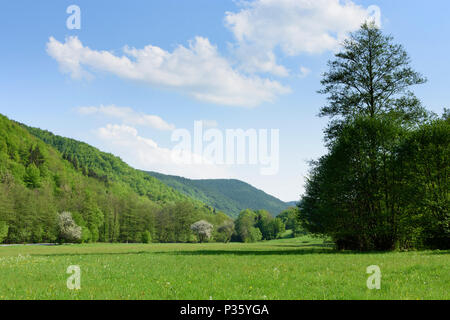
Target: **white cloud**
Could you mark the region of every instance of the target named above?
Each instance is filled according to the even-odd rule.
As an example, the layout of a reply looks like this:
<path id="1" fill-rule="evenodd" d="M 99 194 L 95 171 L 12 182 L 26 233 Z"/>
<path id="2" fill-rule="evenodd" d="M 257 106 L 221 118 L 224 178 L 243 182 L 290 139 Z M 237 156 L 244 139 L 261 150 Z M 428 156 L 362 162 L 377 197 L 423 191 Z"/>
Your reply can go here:
<path id="1" fill-rule="evenodd" d="M 171 130 L 175 129 L 175 126 L 164 121 L 161 117 L 154 115 L 150 115 L 142 113 L 137 112 L 132 109 L 128 107 L 119 107 L 114 105 L 104 106 L 102 105 L 98 107 L 93 106 L 87 107 L 80 107 L 76 108 L 77 112 L 83 115 L 89 115 L 98 114 L 109 117 L 121 119 L 126 124 L 134 125 L 147 126 L 159 130 Z"/>
<path id="2" fill-rule="evenodd" d="M 285 77 L 289 75 L 289 70 L 285 67 L 281 65 L 277 64 L 276 57 L 271 48 L 263 48 L 247 43 L 240 42 L 242 43 L 237 44 L 236 43 L 232 49 L 237 58 L 241 62 L 240 69 L 248 73 L 255 73 L 259 72 L 264 73 L 270 73 L 277 76 L 281 77 Z"/>
<path id="3" fill-rule="evenodd" d="M 238 12 L 227 12 L 225 18 L 226 25 L 233 33 L 238 43 L 237 48 L 237 53 L 243 60 L 244 68 L 250 71 L 270 72 L 276 75 L 285 75 L 289 72 L 282 66 L 277 64 L 273 51 L 278 48 L 288 56 L 295 56 L 303 53 L 316 54 L 331 50 L 336 50 L 340 42 L 352 31 L 358 29 L 363 22 L 369 19 L 375 19 L 376 23 L 380 26 L 380 11 L 378 7 L 372 5 L 367 9 L 351 1 L 329 0 L 256 0 L 252 2 L 243 1 L 239 3 L 244 7 Z M 246 55 L 246 52 L 259 52 L 259 54 Z"/>
<path id="4" fill-rule="evenodd" d="M 311 70 L 310 69 L 303 66 L 300 66 L 299 71 L 300 71 L 299 76 L 300 78 L 304 78 L 308 76 L 311 72 Z"/>
<path id="5" fill-rule="evenodd" d="M 188 161 L 181 157 L 174 157 L 171 149 L 161 147 L 153 140 L 140 136 L 137 129 L 133 127 L 125 125 L 117 125 L 109 124 L 105 127 L 99 128 L 96 133 L 98 137 L 106 143 L 106 147 L 119 156 L 133 167 L 144 170 L 161 172 L 166 174 L 177 175 L 194 179 L 219 178 L 231 178 L 230 174 L 227 170 L 227 167 L 215 165 L 200 155 L 190 154 L 192 160 Z"/>
<path id="6" fill-rule="evenodd" d="M 76 37 L 68 37 L 63 44 L 51 36 L 47 44 L 47 53 L 58 62 L 62 72 L 70 74 L 73 78 L 78 79 L 86 77 L 92 77 L 92 72 L 97 71 L 106 72 L 125 79 L 141 81 L 153 86 L 159 86 L 173 89 L 190 95 L 199 100 L 212 103 L 235 106 L 253 107 L 265 102 L 271 102 L 279 95 L 289 93 L 290 89 L 275 81 L 255 76 L 244 75 L 233 68 L 228 61 L 219 54 L 216 47 L 211 44 L 207 38 L 197 37 L 189 43 L 189 47 L 179 46 L 171 52 L 166 51 L 158 47 L 149 45 L 141 49 L 124 47 L 124 55 L 118 56 L 110 52 L 93 50 L 86 46 Z"/>

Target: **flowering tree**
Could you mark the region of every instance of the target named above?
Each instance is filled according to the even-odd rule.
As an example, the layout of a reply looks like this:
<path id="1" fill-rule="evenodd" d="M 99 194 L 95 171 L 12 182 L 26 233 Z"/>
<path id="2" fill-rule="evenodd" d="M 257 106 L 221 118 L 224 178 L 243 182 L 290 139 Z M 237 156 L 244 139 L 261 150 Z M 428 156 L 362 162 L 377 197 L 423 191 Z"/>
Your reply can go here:
<path id="1" fill-rule="evenodd" d="M 64 212 L 59 215 L 58 219 L 58 223 L 59 233 L 60 239 L 69 242 L 78 242 L 81 238 L 82 234 L 81 227 L 76 224 L 72 217 L 71 213 L 69 212 Z"/>
<path id="2" fill-rule="evenodd" d="M 212 234 L 213 229 L 213 225 L 206 221 L 202 220 L 191 225 L 191 230 L 196 233 L 200 242 L 204 242 L 205 240 L 209 240 Z"/>

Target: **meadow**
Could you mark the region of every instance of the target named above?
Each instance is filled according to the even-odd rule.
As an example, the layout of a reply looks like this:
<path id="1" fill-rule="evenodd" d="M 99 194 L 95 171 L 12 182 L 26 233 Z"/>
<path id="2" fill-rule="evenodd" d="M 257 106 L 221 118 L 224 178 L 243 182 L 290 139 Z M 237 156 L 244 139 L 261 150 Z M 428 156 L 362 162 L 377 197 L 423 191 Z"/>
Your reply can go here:
<path id="1" fill-rule="evenodd" d="M 248 244 L 240 243 L 220 244 L 216 243 L 198 244 L 95 244 L 48 246 L 22 246 L 0 247 L 0 299 L 196 299 L 269 299 L 305 300 L 303 299 L 450 299 L 450 251 L 422 251 L 374 253 L 338 252 L 322 240 L 303 237 Z M 382 274 L 380 290 L 369 290 L 366 285 L 367 278 L 366 269 L 369 265 L 379 265 Z M 78 265 L 81 269 L 81 290 L 69 290 L 65 284 L 69 276 L 66 272 L 69 265 Z"/>

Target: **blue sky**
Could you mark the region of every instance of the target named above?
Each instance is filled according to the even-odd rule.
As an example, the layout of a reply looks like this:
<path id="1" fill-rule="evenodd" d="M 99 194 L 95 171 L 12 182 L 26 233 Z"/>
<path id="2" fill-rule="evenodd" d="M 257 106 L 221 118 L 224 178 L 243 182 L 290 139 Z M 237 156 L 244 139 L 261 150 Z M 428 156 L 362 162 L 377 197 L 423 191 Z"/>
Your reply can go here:
<path id="1" fill-rule="evenodd" d="M 414 67 L 428 78 L 428 83 L 414 89 L 426 107 L 438 113 L 450 102 L 450 65 L 448 61 L 450 24 L 448 17 L 450 4 L 447 0 L 425 1 L 410 0 L 360 1 L 316 0 L 310 8 L 305 0 L 258 0 L 247 2 L 217 0 L 113 1 L 2 1 L 0 36 L 3 44 L 0 53 L 0 112 L 15 120 L 90 143 L 104 151 L 112 152 L 134 167 L 195 178 L 240 178 L 283 200 L 297 200 L 303 190 L 304 178 L 308 171 L 307 161 L 321 156 L 325 151 L 322 132 L 327 120 L 316 116 L 325 99 L 315 92 L 320 88 L 320 76 L 337 47 L 338 40 L 354 29 L 361 19 L 375 13 L 367 8 L 374 5 L 380 8 L 382 29 L 405 47 L 412 59 Z M 261 175 L 258 166 L 246 165 L 223 166 L 219 165 L 199 166 L 171 163 L 166 153 L 174 147 L 171 137 L 174 128 L 193 130 L 195 120 L 205 120 L 223 132 L 227 129 L 279 129 L 279 171 L 272 175 Z M 73 3 L 81 8 L 81 30 L 69 30 L 66 26 L 66 8 Z"/>

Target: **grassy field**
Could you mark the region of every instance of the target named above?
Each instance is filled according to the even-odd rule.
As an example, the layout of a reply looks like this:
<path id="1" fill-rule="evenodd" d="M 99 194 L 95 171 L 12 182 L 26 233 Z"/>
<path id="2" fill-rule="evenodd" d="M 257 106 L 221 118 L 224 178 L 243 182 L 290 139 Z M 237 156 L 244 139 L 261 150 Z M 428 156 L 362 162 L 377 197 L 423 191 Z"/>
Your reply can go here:
<path id="1" fill-rule="evenodd" d="M 108 244 L 70 245 L 46 247 L 40 246 L 24 246 L 0 247 L 0 299 L 290 299 L 450 299 L 450 251 L 367 253 L 336 252 L 320 240 L 304 237 L 251 244 Z M 382 270 L 381 290 L 369 290 L 366 285 L 367 278 L 366 269 L 370 265 L 378 265 Z M 69 290 L 65 284 L 69 275 L 66 271 L 69 265 L 80 265 L 81 273 L 81 290 Z"/>

